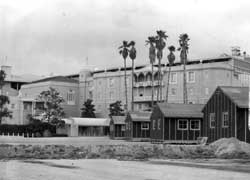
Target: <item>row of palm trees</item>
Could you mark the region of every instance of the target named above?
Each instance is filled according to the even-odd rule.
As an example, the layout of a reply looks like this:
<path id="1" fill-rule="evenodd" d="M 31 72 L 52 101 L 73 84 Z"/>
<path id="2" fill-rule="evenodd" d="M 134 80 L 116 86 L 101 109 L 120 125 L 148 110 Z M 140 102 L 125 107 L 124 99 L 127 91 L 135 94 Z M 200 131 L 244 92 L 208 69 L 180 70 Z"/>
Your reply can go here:
<path id="1" fill-rule="evenodd" d="M 146 45 L 149 45 L 149 58 L 151 66 L 152 75 L 151 84 L 152 90 L 151 105 L 153 108 L 154 102 L 154 70 L 156 59 L 158 59 L 158 72 L 157 70 L 158 75 L 157 98 L 157 102 L 163 102 L 162 88 L 163 74 L 161 69 L 162 65 L 163 51 L 166 46 L 166 41 L 168 37 L 165 31 L 160 30 L 156 32 L 156 36 L 149 36 L 146 41 Z M 128 109 L 127 83 L 126 64 L 128 55 L 132 61 L 132 71 L 131 75 L 132 81 L 132 97 L 131 110 L 134 111 L 134 97 L 133 93 L 134 77 L 134 60 L 136 59 L 136 55 L 135 42 L 133 41 L 127 42 L 129 41 L 123 41 L 123 44 L 118 48 L 119 52 L 122 56 L 124 61 L 124 75 L 125 81 L 124 79 L 125 91 L 125 106 L 124 108 L 126 112 Z M 179 37 L 179 46 L 178 51 L 180 51 L 180 58 L 183 65 L 183 102 L 185 105 L 188 101 L 187 93 L 186 76 L 186 71 L 187 55 L 189 46 L 188 41 L 190 40 L 187 34 L 181 34 Z M 168 102 L 169 81 L 170 81 L 171 66 L 174 64 L 175 58 L 174 51 L 175 53 L 176 48 L 172 45 L 168 47 L 169 51 L 168 57 L 168 67 L 169 65 L 167 83 L 166 96 L 165 101 Z"/>

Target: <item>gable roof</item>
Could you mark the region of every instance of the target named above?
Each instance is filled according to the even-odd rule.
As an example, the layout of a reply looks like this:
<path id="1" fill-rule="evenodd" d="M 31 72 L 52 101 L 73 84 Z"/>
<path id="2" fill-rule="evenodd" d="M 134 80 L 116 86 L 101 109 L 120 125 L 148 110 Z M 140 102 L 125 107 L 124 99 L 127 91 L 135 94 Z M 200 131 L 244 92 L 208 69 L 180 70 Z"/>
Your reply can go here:
<path id="1" fill-rule="evenodd" d="M 61 76 L 53 76 L 55 77 L 50 77 L 42 79 L 35 81 L 30 82 L 33 83 L 37 83 L 50 81 L 59 82 L 63 82 L 74 83 L 78 83 L 78 81 L 74 79 L 71 79 L 67 77 Z"/>
<path id="2" fill-rule="evenodd" d="M 112 119 L 114 124 L 125 124 L 125 116 L 113 116 L 111 117 Z"/>
<path id="3" fill-rule="evenodd" d="M 129 113 L 131 117 L 132 121 L 139 122 L 150 122 L 150 120 L 151 112 L 142 112 L 132 111 L 134 112 L 129 112 Z"/>
<path id="4" fill-rule="evenodd" d="M 249 88 L 247 87 L 240 87 L 224 86 L 219 86 L 219 87 L 229 99 L 231 99 L 238 107 L 243 108 L 248 108 L 249 106 Z"/>
<path id="5" fill-rule="evenodd" d="M 204 105 L 200 104 L 190 104 L 172 103 L 159 103 L 157 104 L 161 111 L 164 115 L 166 117 L 186 118 L 202 118 L 203 116 L 202 109 Z"/>

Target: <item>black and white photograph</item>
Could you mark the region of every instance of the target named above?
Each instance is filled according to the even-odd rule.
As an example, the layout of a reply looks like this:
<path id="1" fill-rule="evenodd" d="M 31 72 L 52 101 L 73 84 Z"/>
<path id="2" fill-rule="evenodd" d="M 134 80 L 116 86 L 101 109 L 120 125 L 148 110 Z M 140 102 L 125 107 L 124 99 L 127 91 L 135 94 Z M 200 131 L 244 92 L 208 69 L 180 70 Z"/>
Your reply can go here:
<path id="1" fill-rule="evenodd" d="M 176 180 L 246 180 L 250 178 L 250 1 L 246 0 L 33 0 L 0 0 L 0 180 Z"/>

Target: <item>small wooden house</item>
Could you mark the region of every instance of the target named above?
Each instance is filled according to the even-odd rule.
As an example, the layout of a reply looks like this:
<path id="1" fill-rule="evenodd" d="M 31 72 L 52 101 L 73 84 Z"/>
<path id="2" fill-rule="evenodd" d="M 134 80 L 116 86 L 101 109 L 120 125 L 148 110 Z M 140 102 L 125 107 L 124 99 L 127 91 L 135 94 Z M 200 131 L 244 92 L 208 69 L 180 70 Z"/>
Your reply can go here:
<path id="1" fill-rule="evenodd" d="M 202 136 L 203 133 L 201 128 L 203 124 L 202 120 L 203 116 L 202 109 L 204 105 L 198 104 L 188 104 L 166 103 L 158 103 L 154 108 L 151 117 L 151 129 L 150 133 L 152 142 L 175 143 L 185 143 L 190 144 L 198 142 L 197 138 Z"/>
<path id="2" fill-rule="evenodd" d="M 149 141 L 150 139 L 150 118 L 151 112 L 130 112 L 126 115 L 125 124 L 125 136 L 127 140 L 138 141 Z"/>
<path id="3" fill-rule="evenodd" d="M 110 121 L 110 138 L 113 139 L 124 139 L 125 135 L 125 116 L 111 116 Z"/>
<path id="4" fill-rule="evenodd" d="M 218 139 L 223 138 L 235 137 L 242 141 L 250 143 L 249 118 L 249 87 L 239 87 L 219 86 L 215 91 L 204 107 L 203 111 L 204 115 L 204 125 L 203 127 L 204 135 L 208 137 L 208 142 L 212 142 Z"/>

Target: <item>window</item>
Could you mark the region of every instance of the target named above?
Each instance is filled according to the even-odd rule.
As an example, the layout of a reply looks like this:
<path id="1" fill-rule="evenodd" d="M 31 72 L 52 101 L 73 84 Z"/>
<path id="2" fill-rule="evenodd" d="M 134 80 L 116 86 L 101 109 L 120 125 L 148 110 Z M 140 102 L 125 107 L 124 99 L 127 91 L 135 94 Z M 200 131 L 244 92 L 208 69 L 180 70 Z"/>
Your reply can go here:
<path id="1" fill-rule="evenodd" d="M 149 130 L 149 123 L 143 122 L 141 125 L 141 129 L 144 130 Z"/>
<path id="2" fill-rule="evenodd" d="M 160 130 L 161 119 L 158 119 L 158 130 Z"/>
<path id="3" fill-rule="evenodd" d="M 189 91 L 189 95 L 194 95 L 194 88 L 191 87 L 187 90 Z"/>
<path id="4" fill-rule="evenodd" d="M 222 127 L 228 127 L 229 125 L 229 121 L 228 112 L 223 112 L 222 115 Z"/>
<path id="5" fill-rule="evenodd" d="M 175 88 L 171 88 L 171 95 L 175 96 L 177 93 L 177 89 Z"/>
<path id="6" fill-rule="evenodd" d="M 209 117 L 210 123 L 210 128 L 215 128 L 215 113 L 210 113 Z"/>
<path id="7" fill-rule="evenodd" d="M 114 99 L 114 92 L 112 91 L 111 90 L 109 95 L 110 97 L 108 98 L 113 99 Z"/>
<path id="8" fill-rule="evenodd" d="M 188 130 L 188 123 L 187 119 L 182 119 L 184 120 L 178 120 L 178 130 Z"/>
<path id="9" fill-rule="evenodd" d="M 177 73 L 170 73 L 170 83 L 172 84 L 176 84 L 177 82 Z"/>
<path id="10" fill-rule="evenodd" d="M 11 104 L 11 109 L 15 109 L 15 104 Z"/>
<path id="11" fill-rule="evenodd" d="M 114 78 L 110 78 L 109 81 L 109 86 L 112 87 L 114 86 Z"/>
<path id="12" fill-rule="evenodd" d="M 205 88 L 205 95 L 209 95 L 209 88 Z"/>
<path id="13" fill-rule="evenodd" d="M 155 125 L 156 127 L 156 120 L 153 120 L 153 130 L 157 129 L 156 128 Z"/>
<path id="14" fill-rule="evenodd" d="M 195 72 L 191 71 L 187 73 L 189 74 L 187 75 L 188 77 L 188 82 L 195 82 Z"/>
<path id="15" fill-rule="evenodd" d="M 190 130 L 200 130 L 200 120 L 191 120 L 190 123 Z"/>
<path id="16" fill-rule="evenodd" d="M 67 94 L 67 104 L 70 105 L 75 105 L 75 92 L 72 90 L 70 90 Z"/>
<path id="17" fill-rule="evenodd" d="M 208 78 L 208 70 L 206 70 L 204 71 L 205 77 L 206 78 Z"/>
<path id="18" fill-rule="evenodd" d="M 125 125 L 122 125 L 121 127 L 121 131 L 125 131 Z"/>

